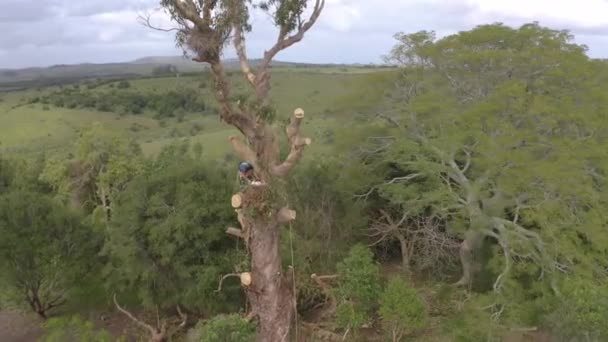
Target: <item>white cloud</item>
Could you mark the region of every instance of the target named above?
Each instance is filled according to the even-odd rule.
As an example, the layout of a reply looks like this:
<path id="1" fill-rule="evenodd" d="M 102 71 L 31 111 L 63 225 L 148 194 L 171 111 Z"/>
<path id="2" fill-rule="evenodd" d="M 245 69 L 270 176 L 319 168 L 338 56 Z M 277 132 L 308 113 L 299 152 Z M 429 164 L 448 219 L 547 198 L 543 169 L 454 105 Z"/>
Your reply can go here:
<path id="1" fill-rule="evenodd" d="M 517 18 L 530 21 L 535 20 L 542 19 L 546 21 L 587 28 L 608 25 L 608 1 L 602 0 L 581 0 L 577 1 L 569 0 L 511 0 L 507 1 L 495 0 L 466 0 L 467 3 L 476 7 L 475 15 L 478 19 L 487 21 L 498 16 Z"/>
<path id="2" fill-rule="evenodd" d="M 394 43 L 392 37 L 395 32 L 413 32 L 424 29 L 436 31 L 439 37 L 482 24 L 501 22 L 510 25 L 519 25 L 533 21 L 557 29 L 570 29 L 577 41 L 588 45 L 592 57 L 608 56 L 608 1 L 596 0 L 554 0 L 326 0 L 325 8 L 318 22 L 301 42 L 278 55 L 278 59 L 300 61 L 329 62 L 379 62 L 382 55 L 388 52 Z M 152 54 L 177 55 L 182 52 L 175 48 L 173 34 L 147 29 L 136 20 L 139 13 L 158 7 L 160 0 L 0 0 L 0 30 L 11 34 L 0 35 L 0 63 L 0 68 L 82 62 L 122 61 Z M 277 31 L 267 14 L 254 13 L 252 20 L 254 29 L 247 39 L 250 57 L 259 57 L 276 39 Z M 166 15 L 157 12 L 151 19 L 155 26 L 167 28 L 173 26 Z M 233 57 L 234 53 L 229 49 L 226 56 Z"/>

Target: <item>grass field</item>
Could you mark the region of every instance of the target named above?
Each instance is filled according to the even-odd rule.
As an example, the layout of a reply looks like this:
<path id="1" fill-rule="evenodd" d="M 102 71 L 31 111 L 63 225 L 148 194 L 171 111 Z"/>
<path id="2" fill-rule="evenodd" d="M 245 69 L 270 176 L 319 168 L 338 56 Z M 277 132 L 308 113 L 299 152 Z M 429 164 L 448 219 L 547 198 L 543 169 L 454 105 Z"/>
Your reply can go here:
<path id="1" fill-rule="evenodd" d="M 147 155 L 158 153 L 163 146 L 183 138 L 202 144 L 206 155 L 212 159 L 221 158 L 231 151 L 226 139 L 229 135 L 238 133 L 235 129 L 221 122 L 216 113 L 188 113 L 180 123 L 176 118 L 158 120 L 153 117 L 153 113 L 130 115 L 81 109 L 72 109 L 36 104 L 25 104 L 28 99 L 55 91 L 58 87 L 44 88 L 0 94 L 0 151 L 25 153 L 44 150 L 49 151 L 69 148 L 81 130 L 97 122 L 101 124 L 108 136 L 128 136 L 137 140 Z M 271 100 L 277 111 L 277 124 L 286 121 L 296 107 L 303 107 L 307 113 L 303 130 L 316 141 L 311 147 L 312 153 L 323 151 L 332 128 L 345 125 L 355 112 L 364 110 L 378 101 L 382 95 L 377 84 L 390 78 L 393 73 L 382 69 L 342 68 L 276 68 L 272 80 Z M 212 93 L 212 80 L 208 73 L 192 76 L 152 78 L 131 80 L 128 91 L 142 93 L 160 93 L 189 88 L 195 90 L 213 110 L 217 105 Z M 229 76 L 234 86 L 234 94 L 244 93 L 246 85 L 241 75 L 233 71 Z M 110 83 L 87 91 L 94 92 L 106 92 L 110 90 Z M 199 127 L 196 133 L 191 130 L 193 126 Z"/>

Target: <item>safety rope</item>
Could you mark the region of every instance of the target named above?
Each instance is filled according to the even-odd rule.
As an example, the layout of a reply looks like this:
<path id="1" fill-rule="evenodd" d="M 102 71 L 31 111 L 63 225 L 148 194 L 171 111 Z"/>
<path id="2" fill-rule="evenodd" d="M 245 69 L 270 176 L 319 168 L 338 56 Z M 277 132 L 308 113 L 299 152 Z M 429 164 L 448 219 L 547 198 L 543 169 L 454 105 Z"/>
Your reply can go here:
<path id="1" fill-rule="evenodd" d="M 290 231 L 290 241 L 291 259 L 293 283 L 293 292 L 295 301 L 294 304 L 295 327 L 296 342 L 300 341 L 299 340 L 299 324 L 298 320 L 297 301 L 296 275 L 295 268 L 295 262 L 293 243 L 293 227 L 292 222 L 289 223 Z"/>

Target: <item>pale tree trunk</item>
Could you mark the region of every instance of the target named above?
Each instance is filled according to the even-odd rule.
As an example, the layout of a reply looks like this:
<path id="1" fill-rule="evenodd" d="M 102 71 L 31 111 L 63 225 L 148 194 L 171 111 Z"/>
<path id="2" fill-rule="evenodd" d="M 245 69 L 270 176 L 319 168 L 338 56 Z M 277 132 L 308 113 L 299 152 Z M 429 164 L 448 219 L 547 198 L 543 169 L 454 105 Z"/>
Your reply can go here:
<path id="1" fill-rule="evenodd" d="M 285 160 L 281 161 L 278 141 L 272 128 L 265 120 L 263 111 L 268 104 L 268 96 L 270 89 L 270 63 L 278 53 L 302 40 L 306 32 L 315 24 L 325 4 L 325 0 L 315 0 L 310 17 L 304 18 L 302 13 L 309 1 L 299 1 L 286 13 L 296 19 L 292 22 L 279 25 L 279 34 L 273 46 L 265 51 L 261 63 L 253 71 L 247 57 L 243 28 L 248 26 L 246 21 L 248 16 L 247 2 L 235 1 L 230 2 L 183 0 L 168 0 L 164 6 L 169 8 L 172 17 L 180 26 L 180 33 L 186 35 L 184 40 L 187 47 L 196 54 L 193 60 L 210 64 L 215 80 L 215 94 L 220 106 L 220 115 L 222 120 L 238 129 L 244 136 L 246 143 L 234 137 L 228 138 L 240 158 L 253 164 L 255 177 L 262 182 L 262 186 L 250 186 L 242 192 L 233 196 L 232 205 L 236 210 L 241 229 L 229 227 L 226 232 L 244 240 L 251 257 L 250 281 L 242 282 L 252 309 L 252 315 L 258 319 L 258 340 L 266 342 L 287 342 L 296 304 L 292 280 L 283 272 L 279 250 L 281 227 L 295 219 L 295 212 L 286 208 L 281 208 L 276 196 L 268 197 L 264 194 L 277 191 L 275 180 L 287 176 L 301 157 L 304 147 L 310 144 L 312 140 L 299 136 L 299 125 L 304 116 L 303 109 L 296 109 L 290 125 L 285 129 L 291 150 Z M 234 101 L 229 93 L 231 89 L 220 59 L 223 46 L 231 36 L 243 74 L 255 96 L 255 103 L 242 103 Z M 215 19 L 220 13 L 229 21 L 230 29 Z"/>
<path id="2" fill-rule="evenodd" d="M 402 267 L 404 272 L 409 273 L 410 271 L 410 267 L 411 263 L 410 258 L 410 252 L 407 239 L 401 234 L 397 234 L 397 237 L 399 241 L 400 245 L 402 260 Z"/>
<path id="3" fill-rule="evenodd" d="M 277 224 L 261 222 L 256 222 L 262 226 L 253 225 L 250 243 L 252 275 L 253 282 L 247 292 L 248 298 L 259 320 L 258 341 L 287 341 L 295 308 L 295 301 L 292 284 L 288 278 L 283 272 L 281 265 L 281 257 L 279 253 L 280 228 Z"/>

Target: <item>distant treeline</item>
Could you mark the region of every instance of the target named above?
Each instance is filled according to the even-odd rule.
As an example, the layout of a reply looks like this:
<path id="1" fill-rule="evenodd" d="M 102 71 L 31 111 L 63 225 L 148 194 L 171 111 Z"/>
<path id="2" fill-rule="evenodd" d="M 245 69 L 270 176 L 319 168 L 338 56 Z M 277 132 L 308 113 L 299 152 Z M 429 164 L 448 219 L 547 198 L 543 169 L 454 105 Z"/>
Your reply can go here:
<path id="1" fill-rule="evenodd" d="M 104 112 L 112 112 L 120 114 L 140 114 L 146 111 L 150 111 L 156 113 L 155 117 L 159 119 L 171 117 L 183 117 L 184 113 L 202 112 L 206 110 L 206 104 L 194 89 L 186 89 L 179 91 L 170 91 L 159 94 L 125 90 L 131 87 L 129 81 L 121 81 L 115 85 L 109 84 L 113 89 L 107 92 L 95 92 L 84 90 L 79 87 L 67 88 L 53 92 L 48 95 L 34 97 L 29 100 L 30 104 L 40 103 L 44 105 L 51 105 L 56 107 L 73 109 L 78 108 L 92 109 Z"/>

